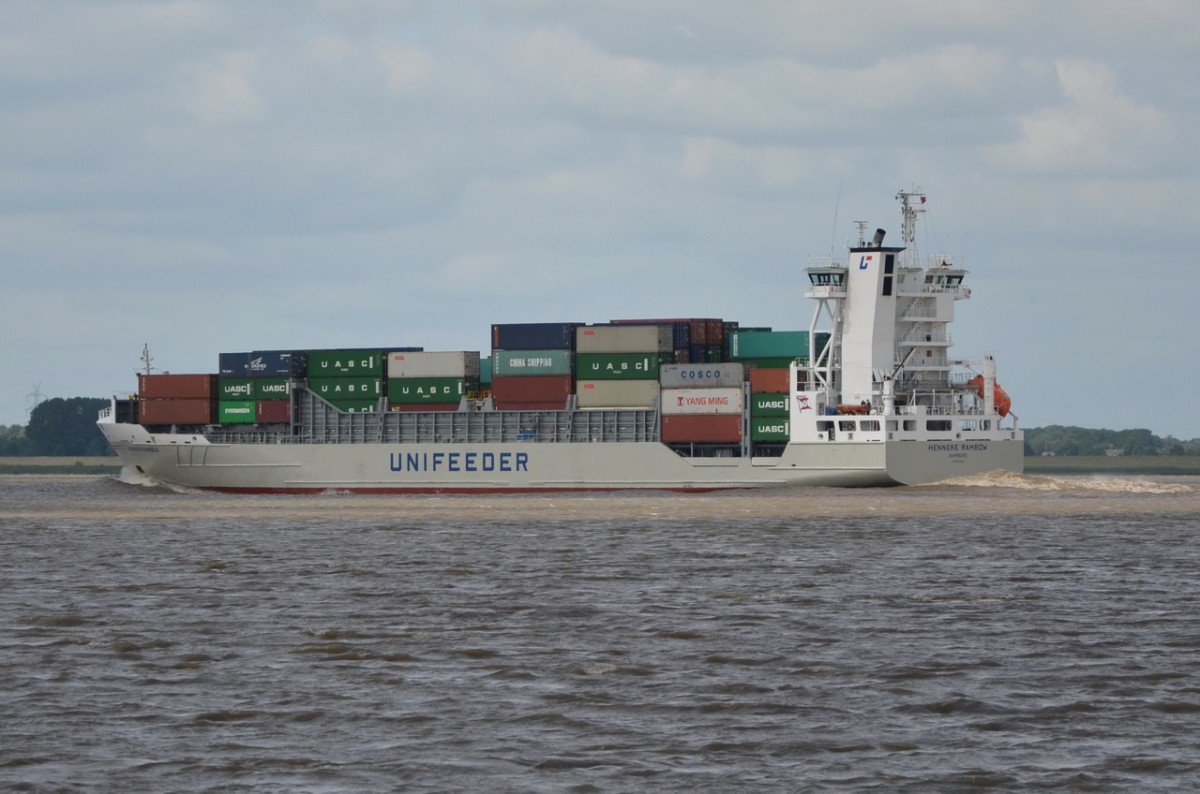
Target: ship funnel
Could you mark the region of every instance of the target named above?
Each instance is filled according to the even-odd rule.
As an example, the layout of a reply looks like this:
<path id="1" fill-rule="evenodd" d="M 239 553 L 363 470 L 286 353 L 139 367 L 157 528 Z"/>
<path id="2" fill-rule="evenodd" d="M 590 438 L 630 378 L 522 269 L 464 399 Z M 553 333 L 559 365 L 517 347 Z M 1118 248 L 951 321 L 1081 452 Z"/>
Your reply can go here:
<path id="1" fill-rule="evenodd" d="M 885 229 L 877 228 L 872 243 L 873 247 L 877 248 L 881 248 L 886 233 Z"/>

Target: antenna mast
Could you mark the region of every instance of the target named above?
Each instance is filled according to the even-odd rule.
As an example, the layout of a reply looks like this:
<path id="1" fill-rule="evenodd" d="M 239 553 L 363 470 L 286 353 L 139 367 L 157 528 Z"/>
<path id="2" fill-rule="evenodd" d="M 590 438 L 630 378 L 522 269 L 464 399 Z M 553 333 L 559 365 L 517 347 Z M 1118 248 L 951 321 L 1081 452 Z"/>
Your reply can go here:
<path id="1" fill-rule="evenodd" d="M 150 375 L 153 371 L 153 367 L 152 366 L 153 360 L 148 347 L 148 343 L 145 343 L 140 359 L 142 363 L 142 374 Z"/>
<path id="2" fill-rule="evenodd" d="M 900 190 L 895 197 L 901 202 L 902 216 L 902 240 L 905 247 L 904 258 L 905 267 L 914 267 L 918 266 L 919 257 L 916 246 L 915 235 L 917 216 L 926 212 L 924 205 L 926 201 L 926 196 L 919 188 L 915 188 L 911 191 Z"/>

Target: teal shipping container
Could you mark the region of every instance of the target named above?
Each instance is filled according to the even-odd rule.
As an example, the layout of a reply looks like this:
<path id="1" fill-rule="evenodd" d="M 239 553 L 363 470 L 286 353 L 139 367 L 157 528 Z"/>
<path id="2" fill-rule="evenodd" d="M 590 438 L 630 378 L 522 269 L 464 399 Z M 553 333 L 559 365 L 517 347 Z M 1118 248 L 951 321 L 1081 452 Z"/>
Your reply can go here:
<path id="1" fill-rule="evenodd" d="M 518 375 L 572 375 L 574 365 L 574 354 L 568 350 L 546 349 L 542 350 L 492 350 L 493 371 L 497 375 L 503 376 Z"/>
<path id="2" fill-rule="evenodd" d="M 307 362 L 307 371 L 310 378 L 346 377 L 383 377 L 385 358 L 380 350 L 357 350 L 335 349 L 333 350 L 312 350 L 306 352 Z"/>

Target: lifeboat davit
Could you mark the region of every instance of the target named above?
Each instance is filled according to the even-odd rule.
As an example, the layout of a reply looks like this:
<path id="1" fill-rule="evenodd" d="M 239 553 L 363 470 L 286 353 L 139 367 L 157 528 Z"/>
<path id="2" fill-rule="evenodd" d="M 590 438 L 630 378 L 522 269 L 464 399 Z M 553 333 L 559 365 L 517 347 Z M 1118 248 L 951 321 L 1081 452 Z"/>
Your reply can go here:
<path id="1" fill-rule="evenodd" d="M 993 393 L 994 402 L 997 413 L 1002 417 L 1006 417 L 1011 409 L 1011 399 L 1003 389 L 996 383 Z M 984 379 L 982 375 L 977 375 L 969 381 L 967 385 L 971 387 L 978 397 L 984 398 Z"/>

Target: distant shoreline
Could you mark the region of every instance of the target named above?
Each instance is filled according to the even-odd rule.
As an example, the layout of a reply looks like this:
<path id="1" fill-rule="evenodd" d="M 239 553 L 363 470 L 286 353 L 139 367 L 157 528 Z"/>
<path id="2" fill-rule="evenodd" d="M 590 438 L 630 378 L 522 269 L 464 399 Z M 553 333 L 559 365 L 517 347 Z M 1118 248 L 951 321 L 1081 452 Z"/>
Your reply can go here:
<path id="1" fill-rule="evenodd" d="M 1055 474 L 1088 473 L 1158 475 L 1200 475 L 1200 456 L 1038 456 L 1025 458 L 1025 472 L 1032 474 Z M 119 473 L 123 466 L 116 457 L 97 456 L 93 457 L 69 457 L 0 457 L 0 474 L 75 474 L 90 475 Z"/>

